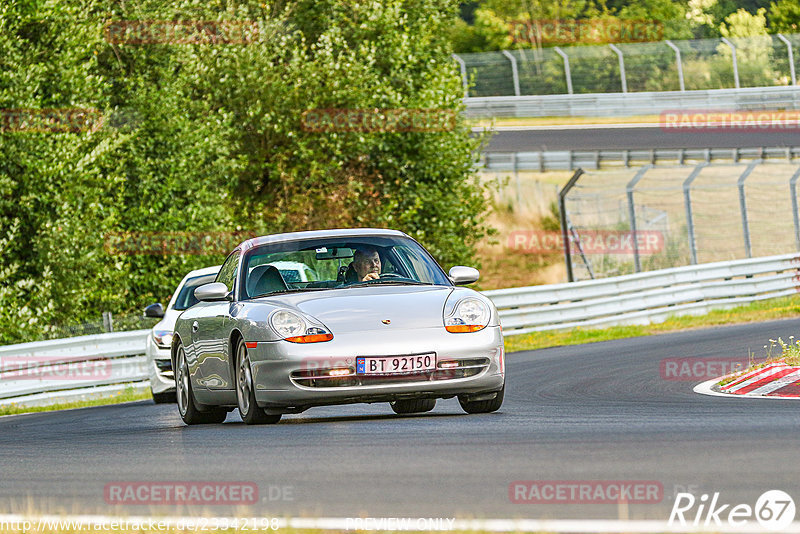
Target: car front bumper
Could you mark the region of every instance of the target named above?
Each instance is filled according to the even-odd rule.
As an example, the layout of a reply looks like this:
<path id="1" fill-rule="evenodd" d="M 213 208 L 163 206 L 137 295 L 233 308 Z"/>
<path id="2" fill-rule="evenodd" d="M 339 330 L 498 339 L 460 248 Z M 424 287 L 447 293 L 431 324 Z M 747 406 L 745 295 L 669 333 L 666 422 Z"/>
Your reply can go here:
<path id="1" fill-rule="evenodd" d="M 146 352 L 147 356 L 147 366 L 151 389 L 153 393 L 158 394 L 173 391 L 176 389 L 171 359 L 170 349 L 157 347 L 151 335 L 148 338 L 148 344 Z"/>
<path id="2" fill-rule="evenodd" d="M 300 344 L 284 341 L 262 342 L 247 350 L 251 360 L 256 399 L 259 406 L 277 411 L 300 410 L 313 406 L 366 402 L 384 402 L 408 398 L 439 398 L 460 395 L 475 396 L 490 395 L 504 386 L 504 364 L 503 339 L 500 327 L 489 327 L 474 333 L 452 334 L 439 327 L 430 329 L 407 331 L 369 331 L 338 335 L 329 342 Z M 404 375 L 364 376 L 355 374 L 355 361 L 358 356 L 405 356 L 435 353 L 438 370 Z M 311 379 L 330 369 L 350 369 L 351 374 L 343 377 Z M 456 368 L 445 369 L 438 367 L 444 361 Z"/>

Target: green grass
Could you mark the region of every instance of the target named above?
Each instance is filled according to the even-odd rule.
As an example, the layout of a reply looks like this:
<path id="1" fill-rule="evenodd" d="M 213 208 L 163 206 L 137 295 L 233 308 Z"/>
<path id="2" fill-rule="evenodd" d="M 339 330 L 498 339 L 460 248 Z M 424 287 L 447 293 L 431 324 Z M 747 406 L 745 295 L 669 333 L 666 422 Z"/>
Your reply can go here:
<path id="1" fill-rule="evenodd" d="M 506 352 L 541 349 L 549 347 L 580 344 L 651 335 L 670 332 L 724 325 L 756 322 L 800 316 L 800 295 L 783 298 L 763 301 L 725 310 L 716 310 L 704 315 L 694 316 L 674 316 L 661 323 L 641 326 L 618 326 L 606 328 L 575 328 L 568 331 L 536 332 L 528 334 L 505 337 Z M 800 346 L 796 351 L 800 358 Z"/>
<path id="2" fill-rule="evenodd" d="M 108 397 L 101 398 L 84 401 L 80 401 L 61 403 L 45 406 L 33 406 L 29 407 L 12 404 L 0 406 L 0 416 L 7 415 L 63 410 L 114 404 L 153 399 L 149 391 L 141 392 L 135 391 L 132 387 L 128 387 L 123 391 Z"/>

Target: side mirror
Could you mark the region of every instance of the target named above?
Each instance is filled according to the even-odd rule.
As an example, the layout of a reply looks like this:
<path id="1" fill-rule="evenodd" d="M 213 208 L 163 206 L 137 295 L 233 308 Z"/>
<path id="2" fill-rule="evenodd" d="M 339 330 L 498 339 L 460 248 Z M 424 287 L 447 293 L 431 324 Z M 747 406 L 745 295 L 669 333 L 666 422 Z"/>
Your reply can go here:
<path id="1" fill-rule="evenodd" d="M 213 301 L 228 300 L 228 296 L 230 293 L 226 285 L 220 282 L 214 282 L 206 284 L 197 287 L 194 291 L 195 297 L 200 301 Z"/>
<path id="2" fill-rule="evenodd" d="M 449 271 L 449 277 L 455 285 L 467 285 L 476 282 L 479 278 L 479 271 L 475 268 L 463 266 L 454 266 Z"/>
<path id="3" fill-rule="evenodd" d="M 144 309 L 144 317 L 155 318 L 163 318 L 165 314 L 164 309 L 161 303 L 155 303 L 148 306 Z"/>

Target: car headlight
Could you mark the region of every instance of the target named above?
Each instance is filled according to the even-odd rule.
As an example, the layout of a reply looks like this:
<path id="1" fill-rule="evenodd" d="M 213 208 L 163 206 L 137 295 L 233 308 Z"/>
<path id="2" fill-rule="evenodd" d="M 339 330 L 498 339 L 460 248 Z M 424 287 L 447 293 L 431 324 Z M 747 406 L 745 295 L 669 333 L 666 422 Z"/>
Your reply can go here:
<path id="1" fill-rule="evenodd" d="M 280 310 L 273 313 L 270 319 L 270 324 L 280 338 L 295 343 L 309 343 L 329 341 L 333 339 L 333 335 L 324 328 L 318 325 L 309 325 L 305 319 L 296 313 L 286 310 Z"/>
<path id="2" fill-rule="evenodd" d="M 173 337 L 173 331 L 157 330 L 153 330 L 153 337 L 156 344 L 159 348 L 170 348 L 172 343 Z"/>
<path id="3" fill-rule="evenodd" d="M 481 330 L 487 326 L 491 315 L 488 305 L 481 300 L 474 298 L 465 298 L 456 305 L 451 315 L 444 318 L 445 327 L 448 332 L 455 333 L 462 333 L 473 332 Z"/>

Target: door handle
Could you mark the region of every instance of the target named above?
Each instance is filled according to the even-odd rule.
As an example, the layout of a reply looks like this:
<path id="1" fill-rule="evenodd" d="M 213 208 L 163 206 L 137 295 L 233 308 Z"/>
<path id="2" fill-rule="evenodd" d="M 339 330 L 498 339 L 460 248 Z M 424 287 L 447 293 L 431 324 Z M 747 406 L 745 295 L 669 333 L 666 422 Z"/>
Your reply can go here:
<path id="1" fill-rule="evenodd" d="M 196 321 L 194 321 L 192 325 L 192 332 L 195 333 L 196 333 L 199 328 L 199 323 Z"/>

